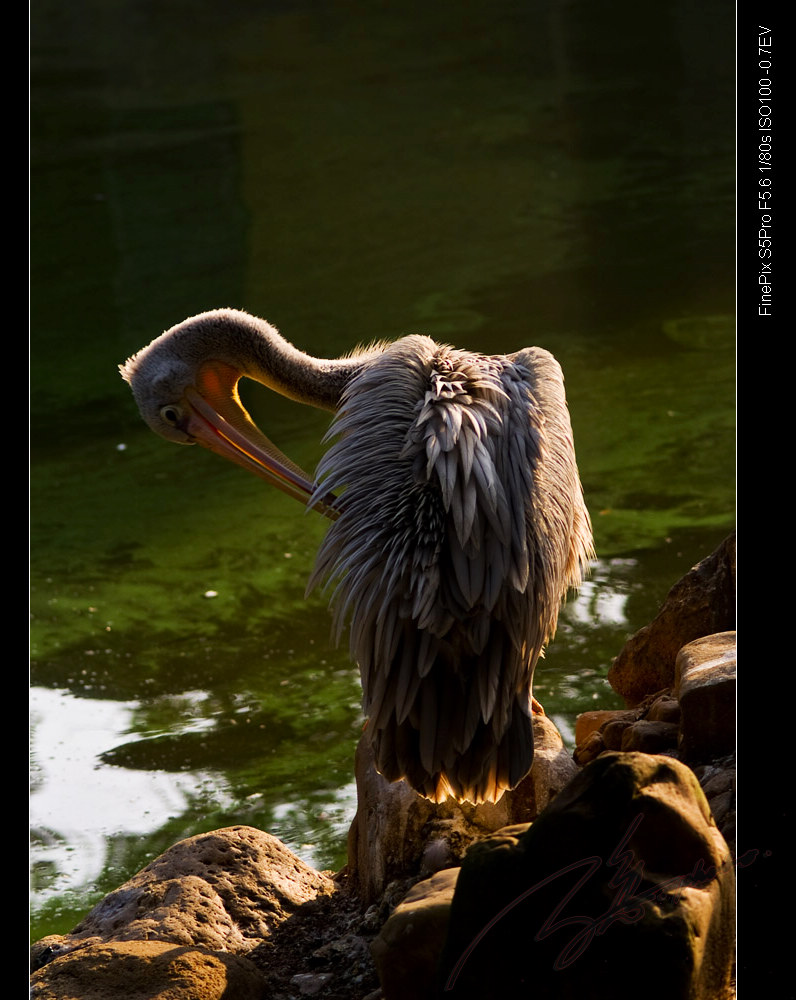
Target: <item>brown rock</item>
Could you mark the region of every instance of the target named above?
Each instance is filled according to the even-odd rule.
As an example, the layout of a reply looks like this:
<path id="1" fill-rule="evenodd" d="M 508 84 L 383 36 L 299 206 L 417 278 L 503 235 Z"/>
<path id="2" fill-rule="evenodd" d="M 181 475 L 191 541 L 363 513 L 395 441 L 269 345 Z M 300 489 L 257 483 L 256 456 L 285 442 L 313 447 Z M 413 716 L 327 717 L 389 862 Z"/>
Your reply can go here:
<path id="1" fill-rule="evenodd" d="M 579 744 L 576 748 L 573 754 L 573 758 L 577 765 L 582 767 L 594 760 L 606 749 L 602 736 L 600 732 L 595 731 L 590 733 L 583 743 Z"/>
<path id="2" fill-rule="evenodd" d="M 663 695 L 654 701 L 649 710 L 645 715 L 646 720 L 652 722 L 663 722 L 672 723 L 679 726 L 681 715 L 680 705 L 676 698 L 669 695 Z"/>
<path id="3" fill-rule="evenodd" d="M 533 821 L 552 802 L 555 797 L 579 772 L 557 728 L 547 716 L 535 715 L 533 719 L 534 743 L 534 758 L 531 772 L 525 782 L 506 794 L 509 805 L 509 823 L 513 824 Z"/>
<path id="4" fill-rule="evenodd" d="M 691 642 L 679 651 L 676 662 L 676 690 L 681 709 L 680 748 L 686 760 L 702 760 L 715 758 L 731 752 L 735 746 L 736 658 L 736 632 L 724 632 Z"/>
<path id="5" fill-rule="evenodd" d="M 638 751 L 652 753 L 659 753 L 676 749 L 680 714 L 679 703 L 667 689 L 648 696 L 634 709 L 585 712 L 576 719 L 576 749 L 573 756 L 577 764 L 585 766 L 606 750 Z"/>
<path id="6" fill-rule="evenodd" d="M 582 1000 L 587 997 L 633 1000 L 725 1000 L 729 993 L 734 957 L 734 871 L 727 845 L 716 828 L 694 773 L 674 758 L 637 753 L 606 753 L 586 767 L 530 827 L 497 833 L 472 846 L 461 868 L 452 905 L 439 983 L 445 997 L 490 1000 L 529 996 L 553 1000 Z"/>
<path id="7" fill-rule="evenodd" d="M 130 940 L 87 944 L 53 960 L 32 975 L 30 997 L 34 1000 L 162 1000 L 226 1000 L 230 997 L 240 1000 L 266 1000 L 264 979 L 254 965 L 245 958 L 198 948 L 178 946 L 161 941 Z"/>
<path id="8" fill-rule="evenodd" d="M 437 968 L 446 936 L 451 902 L 459 872 L 458 867 L 436 873 L 430 878 L 416 884 L 394 911 L 370 947 L 382 986 L 385 1000 L 435 1000 Z"/>
<path id="9" fill-rule="evenodd" d="M 695 639 L 735 628 L 735 537 L 734 533 L 722 543 L 713 554 L 692 568 L 670 591 L 660 612 L 652 622 L 637 632 L 625 645 L 609 670 L 608 679 L 614 689 L 632 707 L 638 704 L 649 694 L 673 686 L 676 658 L 680 648 Z"/>
<path id="10" fill-rule="evenodd" d="M 609 721 L 601 730 L 601 736 L 606 750 L 621 750 L 625 731 L 631 727 L 635 721 L 635 717 L 628 717 Z"/>
<path id="11" fill-rule="evenodd" d="M 470 844 L 475 840 L 506 825 L 533 820 L 579 770 L 553 722 L 546 716 L 538 715 L 533 717 L 534 737 L 534 760 L 531 772 L 517 787 L 503 796 L 499 802 L 476 805 L 452 801 L 436 804 L 417 794 L 404 781 L 388 783 L 375 769 L 369 744 L 365 736 L 360 740 L 355 759 L 358 800 L 357 812 L 349 832 L 347 870 L 357 884 L 360 897 L 366 904 L 379 900 L 388 884 L 459 864 Z"/>
<path id="12" fill-rule="evenodd" d="M 35 949 L 34 962 L 42 963 L 87 942 L 147 940 L 190 946 L 201 946 L 215 951 L 245 954 L 304 903 L 320 894 L 333 891 L 333 880 L 306 865 L 275 837 L 250 827 L 238 826 L 202 834 L 180 841 L 113 892 L 104 897 L 70 933 Z"/>
<path id="13" fill-rule="evenodd" d="M 650 721 L 644 719 L 636 722 L 623 731 L 622 736 L 621 750 L 626 752 L 633 751 L 655 754 L 670 750 L 676 750 L 678 741 L 679 726 L 673 723 Z"/>
<path id="14" fill-rule="evenodd" d="M 575 724 L 575 742 L 577 747 L 586 741 L 592 732 L 599 731 L 610 722 L 628 719 L 634 722 L 637 714 L 628 710 L 596 710 L 582 713 L 577 716 Z"/>
<path id="15" fill-rule="evenodd" d="M 349 889 L 349 879 L 343 871 L 335 877 L 336 891 L 330 895 L 321 894 L 301 907 L 246 957 L 261 970 L 267 984 L 269 1000 L 296 1000 L 304 996 L 317 996 L 326 1000 L 352 1000 L 362 998 L 379 985 L 369 946 L 388 914 L 375 904 L 364 913 L 360 900 Z"/>

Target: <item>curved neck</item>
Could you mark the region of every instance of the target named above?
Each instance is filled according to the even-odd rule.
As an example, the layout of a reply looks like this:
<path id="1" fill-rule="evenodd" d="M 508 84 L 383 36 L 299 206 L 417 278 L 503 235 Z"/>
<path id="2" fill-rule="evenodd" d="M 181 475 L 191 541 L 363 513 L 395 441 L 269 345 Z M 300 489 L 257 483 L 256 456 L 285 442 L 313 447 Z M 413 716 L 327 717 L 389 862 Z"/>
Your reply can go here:
<path id="1" fill-rule="evenodd" d="M 185 342 L 185 348 L 203 361 L 212 358 L 226 362 L 240 371 L 241 375 L 256 380 L 284 396 L 322 409 L 335 410 L 346 385 L 370 361 L 382 353 L 383 347 L 377 347 L 333 360 L 317 359 L 299 350 L 279 334 L 275 327 L 259 318 L 238 310 L 220 309 L 197 316 L 174 328 L 174 335 L 180 339 L 184 329 L 186 340 L 190 334 L 190 343 Z"/>

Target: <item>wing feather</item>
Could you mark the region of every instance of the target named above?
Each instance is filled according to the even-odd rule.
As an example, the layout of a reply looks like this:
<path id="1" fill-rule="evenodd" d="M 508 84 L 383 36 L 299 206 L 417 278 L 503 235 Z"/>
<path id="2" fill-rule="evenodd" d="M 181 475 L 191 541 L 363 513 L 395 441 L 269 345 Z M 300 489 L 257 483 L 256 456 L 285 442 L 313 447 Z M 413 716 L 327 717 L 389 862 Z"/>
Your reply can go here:
<path id="1" fill-rule="evenodd" d="M 418 791 L 438 801 L 451 794 L 474 801 L 493 800 L 528 772 L 533 752 L 529 705 L 533 670 L 545 643 L 553 634 L 560 603 L 569 587 L 578 585 L 591 557 L 591 530 L 577 472 L 560 368 L 549 353 L 533 347 L 506 358 L 487 358 L 441 346 L 424 337 L 409 337 L 388 346 L 375 360 L 369 361 L 347 387 L 329 435 L 334 441 L 317 468 L 318 497 L 331 490 L 341 493 L 341 512 L 322 543 L 308 589 L 321 584 L 328 590 L 338 637 L 348 622 L 351 654 L 362 668 L 364 709 L 379 768 L 391 780 L 404 776 Z"/>

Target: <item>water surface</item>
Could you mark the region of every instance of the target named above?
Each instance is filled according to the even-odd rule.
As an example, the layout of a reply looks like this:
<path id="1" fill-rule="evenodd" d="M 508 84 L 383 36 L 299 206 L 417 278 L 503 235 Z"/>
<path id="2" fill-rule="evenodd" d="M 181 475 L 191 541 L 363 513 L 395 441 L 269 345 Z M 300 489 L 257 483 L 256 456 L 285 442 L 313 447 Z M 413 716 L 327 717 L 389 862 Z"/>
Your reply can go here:
<path id="1" fill-rule="evenodd" d="M 308 353 L 332 357 L 362 342 L 419 331 L 464 348 L 504 354 L 534 342 L 554 352 L 564 367 L 582 476 L 599 554 L 591 578 L 562 614 L 558 635 L 538 669 L 535 692 L 569 741 L 577 712 L 619 704 L 604 677 L 625 638 L 652 618 L 670 586 L 731 530 L 734 510 L 733 27 L 726 5 L 665 3 L 647 12 L 622 1 L 606 7 L 581 2 L 391 3 L 160 4 L 150 0 L 34 4 L 32 44 L 32 599 L 31 795 L 33 935 L 69 930 L 91 904 L 181 837 L 232 823 L 250 823 L 275 834 L 319 868 L 340 867 L 354 804 L 352 754 L 362 725 L 357 670 L 331 643 L 325 597 L 303 592 L 324 524 L 260 482 L 202 450 L 169 446 L 144 427 L 115 366 L 168 326 L 203 309 L 230 304 L 263 315 Z M 311 469 L 321 455 L 327 416 L 252 387 L 244 397 L 257 422 L 297 462 Z"/>

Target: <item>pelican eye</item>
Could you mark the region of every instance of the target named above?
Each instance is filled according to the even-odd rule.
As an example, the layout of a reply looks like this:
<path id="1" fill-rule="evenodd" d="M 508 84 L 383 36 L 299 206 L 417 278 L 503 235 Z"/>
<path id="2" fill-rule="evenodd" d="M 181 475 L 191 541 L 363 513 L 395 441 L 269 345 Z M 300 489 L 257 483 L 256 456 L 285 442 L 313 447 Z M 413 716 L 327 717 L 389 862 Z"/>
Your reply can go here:
<path id="1" fill-rule="evenodd" d="M 160 414 L 164 421 L 174 426 L 177 426 L 182 416 L 182 411 L 178 406 L 171 404 L 161 408 Z"/>

